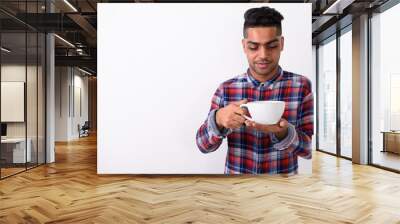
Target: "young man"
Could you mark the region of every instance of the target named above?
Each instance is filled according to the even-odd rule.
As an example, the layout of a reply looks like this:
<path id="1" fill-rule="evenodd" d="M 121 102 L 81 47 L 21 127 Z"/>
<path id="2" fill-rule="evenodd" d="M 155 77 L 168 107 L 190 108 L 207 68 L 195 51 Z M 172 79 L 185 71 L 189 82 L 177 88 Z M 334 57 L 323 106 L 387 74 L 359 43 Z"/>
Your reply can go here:
<path id="1" fill-rule="evenodd" d="M 277 10 L 267 7 L 248 9 L 244 14 L 245 19 L 243 32 L 244 36 L 242 43 L 249 65 L 247 72 L 222 83 L 216 91 L 212 99 L 211 108 L 206 120 L 197 131 L 197 144 L 201 152 L 208 153 L 215 151 L 221 144 L 224 138 L 228 137 L 228 153 L 226 159 L 225 174 L 262 173 L 276 174 L 281 173 L 289 174 L 297 173 L 298 165 L 298 155 L 307 159 L 311 159 L 311 138 L 313 134 L 313 96 L 311 90 L 311 83 L 306 77 L 283 70 L 279 65 L 280 54 L 284 46 L 284 39 L 282 35 L 281 22 L 283 17 Z M 238 106 L 249 101 L 278 100 L 286 102 L 285 111 L 280 121 L 274 125 L 262 125 L 245 119 L 243 115 L 247 114 L 246 110 Z"/>

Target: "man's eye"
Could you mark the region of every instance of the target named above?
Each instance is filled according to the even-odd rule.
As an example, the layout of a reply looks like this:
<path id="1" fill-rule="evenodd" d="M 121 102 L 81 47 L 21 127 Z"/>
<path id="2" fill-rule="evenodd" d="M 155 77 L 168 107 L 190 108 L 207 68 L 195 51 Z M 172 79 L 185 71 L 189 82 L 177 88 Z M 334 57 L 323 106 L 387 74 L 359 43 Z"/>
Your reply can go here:
<path id="1" fill-rule="evenodd" d="M 247 47 L 251 50 L 256 50 L 258 48 L 254 46 L 252 46 Z"/>
<path id="2" fill-rule="evenodd" d="M 278 45 L 272 45 L 268 46 L 268 48 L 272 49 L 278 47 Z"/>

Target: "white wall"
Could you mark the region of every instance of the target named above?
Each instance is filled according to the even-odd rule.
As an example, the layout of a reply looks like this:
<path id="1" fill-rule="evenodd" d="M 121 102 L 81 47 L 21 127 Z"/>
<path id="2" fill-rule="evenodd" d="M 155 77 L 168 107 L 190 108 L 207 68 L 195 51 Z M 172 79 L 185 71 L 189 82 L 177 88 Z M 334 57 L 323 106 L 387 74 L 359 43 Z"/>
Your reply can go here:
<path id="1" fill-rule="evenodd" d="M 36 86 L 36 66 L 28 66 L 17 64 L 6 64 L 1 66 L 1 82 L 26 82 L 26 75 L 27 75 L 30 86 Z M 27 94 L 27 106 L 30 106 L 27 108 L 28 128 L 28 137 L 35 132 L 36 136 L 36 122 L 37 118 L 36 111 L 37 105 L 36 100 L 36 88 L 27 88 L 28 93 Z M 24 137 L 26 130 L 25 131 L 26 122 L 7 122 L 7 137 Z M 9 108 L 2 108 L 2 110 L 6 110 Z"/>
<path id="2" fill-rule="evenodd" d="M 77 138 L 79 137 L 79 133 L 77 128 L 78 124 L 83 125 L 85 121 L 88 121 L 88 77 L 86 76 L 81 76 L 84 74 L 80 72 L 81 71 L 75 69 L 74 74 L 74 84 L 73 82 L 74 89 L 74 93 L 75 95 L 73 97 L 75 101 L 73 104 L 74 104 L 74 108 L 71 109 L 74 111 L 71 121 L 71 125 L 72 129 L 71 130 L 71 134 L 73 138 Z M 80 113 L 79 107 L 80 107 L 81 111 Z"/>
<path id="3" fill-rule="evenodd" d="M 1 66 L 1 81 L 4 82 L 22 82 L 26 83 L 26 71 L 28 71 L 28 75 L 31 75 L 33 70 L 35 69 L 35 73 L 36 75 L 36 70 L 37 69 L 32 66 L 28 66 L 17 64 L 6 64 Z M 10 132 L 11 136 L 19 136 L 17 137 L 25 136 L 25 130 L 24 119 L 23 117 L 22 122 L 8 122 L 8 132 Z M 4 112 L 9 110 L 9 108 L 1 108 L 3 114 Z M 22 109 L 22 113 L 24 114 L 24 105 L 23 107 L 19 109 Z M 21 112 L 17 112 L 15 113 L 19 113 Z M 4 97 L 3 95 L 2 98 Z"/>
<path id="4" fill-rule="evenodd" d="M 44 162 L 45 139 L 44 138 L 45 132 L 44 127 L 45 123 L 44 112 L 44 91 L 45 93 L 43 77 L 44 78 L 41 66 L 34 66 L 17 63 L 6 63 L 1 66 L 1 82 L 24 82 L 26 86 L 26 108 L 24 101 L 22 107 L 17 108 L 21 111 L 7 111 L 10 110 L 18 110 L 15 108 L 5 108 L 2 101 L 3 106 L 1 109 L 3 113 L 6 111 L 14 113 L 20 113 L 24 114 L 26 112 L 27 120 L 23 119 L 22 122 L 7 122 L 7 138 L 19 138 L 27 136 L 31 144 L 30 146 L 31 150 L 32 161 L 36 162 L 36 157 L 39 158 L 39 164 Z M 5 97 L 3 94 L 1 98 Z"/>
<path id="5" fill-rule="evenodd" d="M 55 141 L 68 141 L 68 126 L 67 122 L 68 118 L 68 109 L 69 105 L 68 100 L 68 83 L 69 85 L 68 67 L 56 67 L 55 70 Z"/>
<path id="6" fill-rule="evenodd" d="M 25 82 L 26 84 L 26 71 L 28 71 L 27 75 L 28 74 L 32 74 L 33 67 L 31 66 L 26 67 L 24 63 L 24 65 L 18 64 L 8 64 L 6 65 L 2 65 L 1 68 L 1 80 L 4 81 L 12 81 Z M 11 138 L 15 137 L 19 138 L 20 137 L 25 137 L 26 133 L 26 122 L 7 122 L 7 137 Z M 7 110 L 7 108 L 1 108 L 1 110 Z"/>
<path id="7" fill-rule="evenodd" d="M 187 173 L 223 173 L 226 154 L 226 142 L 215 152 L 203 155 L 196 146 L 196 131 L 205 120 L 210 106 L 211 97 L 220 83 L 246 71 L 248 64 L 241 45 L 244 12 L 249 8 L 269 5 L 281 11 L 285 18 L 282 25 L 285 38 L 285 47 L 280 63 L 284 69 L 312 77 L 311 22 L 311 4 L 205 4 L 98 4 L 98 163 L 98 173 L 170 173 L 174 174 Z M 308 161 L 307 171 L 311 173 L 311 160 Z M 121 24 L 129 24 L 130 29 L 122 29 Z M 305 167 L 301 166 L 300 171 Z"/>
<path id="8" fill-rule="evenodd" d="M 56 67 L 55 94 L 55 117 L 56 123 L 55 132 L 55 141 L 67 141 L 79 138 L 78 127 L 77 129 L 78 124 L 83 125 L 84 122 L 88 120 L 88 77 L 82 75 L 84 74 L 75 68 L 69 67 Z M 82 105 L 82 113 L 79 113 L 79 109 L 75 105 Z M 81 99 L 81 103 L 79 103 L 78 90 L 80 89 Z"/>

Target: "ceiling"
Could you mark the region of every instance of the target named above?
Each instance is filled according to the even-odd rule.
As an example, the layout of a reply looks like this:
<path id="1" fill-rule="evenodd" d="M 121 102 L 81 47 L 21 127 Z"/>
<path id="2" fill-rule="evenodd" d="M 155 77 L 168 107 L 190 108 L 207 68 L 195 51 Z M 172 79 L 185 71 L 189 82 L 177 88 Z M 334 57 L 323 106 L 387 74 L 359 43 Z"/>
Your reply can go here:
<path id="1" fill-rule="evenodd" d="M 7 33 L 3 38 L 8 38 L 7 43 L 15 42 L 9 45 L 16 49 L 24 50 L 24 48 L 18 48 L 18 46 L 24 46 L 25 40 L 19 32 L 24 31 L 27 27 L 30 31 L 49 32 L 55 32 L 60 38 L 55 38 L 56 50 L 56 65 L 61 65 L 78 66 L 86 68 L 91 71 L 96 72 L 97 42 L 97 3 L 122 3 L 155 2 L 159 3 L 178 2 L 183 1 L 151 0 L 47 0 L 48 4 L 46 10 L 46 0 L 0 0 L 0 19 L 2 32 Z M 282 0 L 255 0 L 253 1 L 228 1 L 231 2 L 246 2 L 291 3 L 312 3 L 313 44 L 315 44 L 335 32 L 337 21 L 347 19 L 351 24 L 351 17 L 361 13 L 366 10 L 375 8 L 389 0 L 340 0 L 335 4 L 336 0 L 290 0 L 286 1 Z M 28 52 L 33 51 L 34 43 L 28 45 Z M 203 1 L 187 1 L 190 2 L 228 2 L 226 1 Z M 346 22 L 342 22 L 341 26 L 346 26 Z M 61 39 L 67 40 L 70 44 L 67 43 Z M 324 12 L 329 8 L 329 13 Z"/>

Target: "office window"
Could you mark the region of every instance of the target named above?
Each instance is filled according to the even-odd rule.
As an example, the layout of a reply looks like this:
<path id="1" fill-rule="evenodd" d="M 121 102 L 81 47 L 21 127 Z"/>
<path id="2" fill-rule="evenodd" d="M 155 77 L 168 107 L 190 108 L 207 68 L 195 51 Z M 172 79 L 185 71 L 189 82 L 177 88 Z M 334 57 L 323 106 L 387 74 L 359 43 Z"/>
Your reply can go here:
<path id="1" fill-rule="evenodd" d="M 318 123 L 318 149 L 321 150 L 332 153 L 336 153 L 336 134 L 337 130 L 336 125 L 336 59 L 336 39 L 332 38 L 329 42 L 319 46 L 318 51 Z"/>
<path id="2" fill-rule="evenodd" d="M 398 21 L 400 21 L 400 4 L 399 4 L 382 13 L 373 15 L 371 22 L 372 35 L 371 64 L 372 71 L 371 76 L 371 119 L 372 123 L 371 127 L 372 143 L 372 163 L 378 165 L 393 169 L 400 170 L 400 98 L 400 64 L 398 61 L 398 54 L 400 51 L 400 33 L 393 27 L 398 27 Z"/>
<path id="3" fill-rule="evenodd" d="M 350 158 L 352 157 L 352 34 L 351 29 L 349 31 L 341 35 L 340 40 L 340 136 L 341 134 L 340 141 L 341 145 L 340 148 L 341 156 L 344 156 Z"/>

